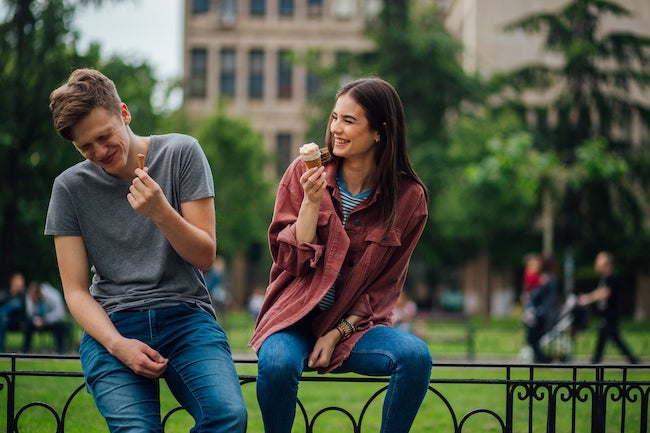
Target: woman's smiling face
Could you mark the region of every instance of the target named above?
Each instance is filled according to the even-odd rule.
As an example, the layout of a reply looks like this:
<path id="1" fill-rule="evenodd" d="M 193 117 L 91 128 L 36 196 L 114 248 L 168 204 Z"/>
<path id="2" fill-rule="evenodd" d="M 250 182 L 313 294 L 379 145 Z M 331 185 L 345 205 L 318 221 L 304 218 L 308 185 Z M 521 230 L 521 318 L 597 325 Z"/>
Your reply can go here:
<path id="1" fill-rule="evenodd" d="M 333 152 L 336 156 L 348 159 L 367 159 L 374 160 L 375 147 L 376 143 L 379 139 L 379 132 L 371 130 L 363 107 L 359 104 L 349 94 L 343 94 L 337 100 L 331 115 L 330 130 L 332 138 Z"/>

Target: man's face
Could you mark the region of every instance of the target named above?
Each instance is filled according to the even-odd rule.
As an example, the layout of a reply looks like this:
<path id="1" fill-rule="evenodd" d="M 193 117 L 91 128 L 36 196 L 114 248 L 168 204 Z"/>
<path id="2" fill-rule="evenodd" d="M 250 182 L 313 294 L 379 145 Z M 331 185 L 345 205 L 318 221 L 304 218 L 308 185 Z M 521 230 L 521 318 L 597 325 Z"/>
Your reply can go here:
<path id="1" fill-rule="evenodd" d="M 15 295 L 20 293 L 23 292 L 25 285 L 25 281 L 23 276 L 18 274 L 13 276 L 10 282 L 10 292 Z"/>
<path id="2" fill-rule="evenodd" d="M 119 178 L 124 177 L 128 178 L 132 177 L 132 173 L 126 173 L 125 167 L 127 166 L 130 143 L 130 138 L 128 126 L 130 122 L 130 114 L 126 105 L 122 104 L 119 116 L 100 107 L 94 109 L 80 122 L 71 129 L 72 142 L 79 152 L 87 159 L 100 167 L 110 174 Z"/>
<path id="3" fill-rule="evenodd" d="M 594 268 L 597 272 L 602 274 L 608 272 L 610 268 L 610 262 L 608 257 L 604 254 L 598 254 L 598 255 L 595 260 L 594 267 Z"/>

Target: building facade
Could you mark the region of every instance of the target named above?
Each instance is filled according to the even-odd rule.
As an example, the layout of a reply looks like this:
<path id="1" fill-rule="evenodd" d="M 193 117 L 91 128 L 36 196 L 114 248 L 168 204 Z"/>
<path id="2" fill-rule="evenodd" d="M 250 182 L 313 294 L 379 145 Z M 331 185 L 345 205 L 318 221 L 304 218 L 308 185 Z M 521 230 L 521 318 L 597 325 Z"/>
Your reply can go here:
<path id="1" fill-rule="evenodd" d="M 223 101 L 230 115 L 247 118 L 262 135 L 267 150 L 274 158 L 277 166 L 269 168 L 279 175 L 297 154 L 307 127 L 306 113 L 308 96 L 318 90 L 319 80 L 306 66 L 310 61 L 331 62 L 338 56 L 371 48 L 371 42 L 363 35 L 366 24 L 377 15 L 379 0 L 185 0 L 184 52 L 184 103 L 190 113 L 200 114 L 214 110 L 218 101 Z"/>

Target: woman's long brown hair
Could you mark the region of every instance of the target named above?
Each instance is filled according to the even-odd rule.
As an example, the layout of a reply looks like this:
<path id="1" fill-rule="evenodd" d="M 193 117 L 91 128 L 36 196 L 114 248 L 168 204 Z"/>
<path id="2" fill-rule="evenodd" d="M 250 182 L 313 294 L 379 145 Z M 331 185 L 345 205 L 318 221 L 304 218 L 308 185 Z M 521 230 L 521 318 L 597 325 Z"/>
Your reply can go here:
<path id="1" fill-rule="evenodd" d="M 400 97 L 392 85 L 384 80 L 376 77 L 356 79 L 344 85 L 336 94 L 336 99 L 343 95 L 349 95 L 364 109 L 369 125 L 370 130 L 379 132 L 380 140 L 377 144 L 376 159 L 377 168 L 373 191 L 380 189 L 382 196 L 379 203 L 383 224 L 383 233 L 384 237 L 391 230 L 395 220 L 399 182 L 402 176 L 419 184 L 423 189 L 428 204 L 428 192 L 426 187 L 413 169 L 408 158 L 406 146 L 406 131 L 404 111 Z M 332 119 L 330 115 L 326 131 L 326 143 L 327 151 L 323 156 L 324 163 L 337 158 L 333 153 L 333 141 L 330 129 Z"/>

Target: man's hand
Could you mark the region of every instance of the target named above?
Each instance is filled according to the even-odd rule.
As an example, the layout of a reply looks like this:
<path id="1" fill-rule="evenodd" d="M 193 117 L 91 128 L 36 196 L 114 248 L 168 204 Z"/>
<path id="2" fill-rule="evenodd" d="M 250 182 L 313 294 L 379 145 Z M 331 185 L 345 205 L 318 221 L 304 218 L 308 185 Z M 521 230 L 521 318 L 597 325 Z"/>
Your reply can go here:
<path id="1" fill-rule="evenodd" d="M 136 339 L 125 339 L 111 354 L 117 358 L 134 372 L 145 377 L 154 379 L 160 377 L 166 369 L 168 364 L 168 360 L 155 350 L 146 344 Z"/>
<path id="2" fill-rule="evenodd" d="M 169 206 L 169 204 L 160 187 L 148 174 L 148 170 L 146 167 L 144 170 L 136 169 L 136 175 L 129 189 L 129 193 L 127 199 L 135 211 L 144 216 L 151 218 L 156 215 L 158 215 Z"/>
<path id="3" fill-rule="evenodd" d="M 33 324 L 35 328 L 40 329 L 44 327 L 45 326 L 45 322 L 43 318 L 39 316 L 37 316 L 33 318 Z"/>

